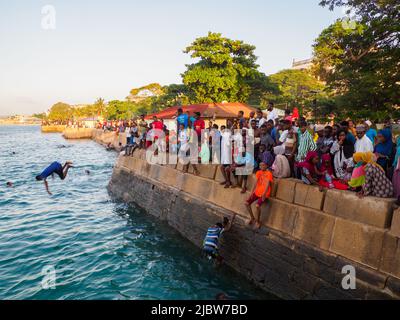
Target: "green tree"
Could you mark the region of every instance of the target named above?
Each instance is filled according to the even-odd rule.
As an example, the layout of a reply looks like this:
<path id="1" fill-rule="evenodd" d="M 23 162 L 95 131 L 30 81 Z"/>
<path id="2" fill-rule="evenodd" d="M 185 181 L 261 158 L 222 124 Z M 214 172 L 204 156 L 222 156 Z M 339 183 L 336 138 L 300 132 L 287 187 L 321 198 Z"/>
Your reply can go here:
<path id="1" fill-rule="evenodd" d="M 259 73 L 257 70 L 258 66 L 256 63 L 257 58 L 254 53 L 255 47 L 238 40 L 232 40 L 224 37 L 219 33 L 215 33 L 209 32 L 207 36 L 198 38 L 189 46 L 184 51 L 184 53 L 190 54 L 191 58 L 199 60 L 195 63 L 188 65 L 186 72 L 182 75 L 184 84 L 194 93 L 196 102 L 202 103 L 207 102 L 236 101 L 246 102 L 250 94 L 251 90 L 249 84 L 249 80 L 255 78 Z"/>
<path id="2" fill-rule="evenodd" d="M 45 119 L 47 118 L 46 113 L 36 113 L 31 116 L 39 119 Z"/>
<path id="3" fill-rule="evenodd" d="M 340 19 L 324 30 L 316 40 L 314 46 L 315 73 L 327 82 L 328 87 L 337 94 L 336 102 L 344 113 L 359 114 L 372 116 L 377 113 L 393 111 L 393 107 L 400 101 L 400 18 L 400 4 L 398 0 L 326 0 L 319 3 L 323 6 L 328 6 L 332 10 L 337 7 L 348 6 L 353 14 L 352 18 Z"/>
<path id="4" fill-rule="evenodd" d="M 127 120 L 132 118 L 139 113 L 140 106 L 130 101 L 126 101 L 115 100 L 108 102 L 106 114 L 107 118 L 113 120 L 120 119 Z"/>
<path id="5" fill-rule="evenodd" d="M 308 72 L 304 70 L 297 70 L 287 69 L 269 76 L 269 81 L 279 90 L 274 93 L 265 96 L 263 99 L 272 100 L 278 103 L 282 103 L 298 105 L 304 105 L 315 98 L 321 98 L 327 95 L 324 91 L 325 88 L 323 84 L 314 77 Z"/>
<path id="6" fill-rule="evenodd" d="M 70 105 L 62 102 L 58 102 L 51 107 L 50 112 L 48 118 L 51 121 L 59 121 L 64 123 L 73 118 L 73 110 Z"/>

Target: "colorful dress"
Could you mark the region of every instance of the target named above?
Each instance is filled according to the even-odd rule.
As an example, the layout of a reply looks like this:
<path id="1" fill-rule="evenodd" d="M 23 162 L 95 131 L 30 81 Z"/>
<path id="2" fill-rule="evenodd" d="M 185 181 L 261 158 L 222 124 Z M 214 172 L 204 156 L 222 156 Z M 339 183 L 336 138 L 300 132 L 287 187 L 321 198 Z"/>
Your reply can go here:
<path id="1" fill-rule="evenodd" d="M 365 167 L 365 183 L 363 187 L 365 197 L 366 196 L 372 196 L 384 198 L 388 198 L 393 197 L 394 191 L 392 182 L 386 177 L 385 172 L 378 167 L 368 163 Z"/>

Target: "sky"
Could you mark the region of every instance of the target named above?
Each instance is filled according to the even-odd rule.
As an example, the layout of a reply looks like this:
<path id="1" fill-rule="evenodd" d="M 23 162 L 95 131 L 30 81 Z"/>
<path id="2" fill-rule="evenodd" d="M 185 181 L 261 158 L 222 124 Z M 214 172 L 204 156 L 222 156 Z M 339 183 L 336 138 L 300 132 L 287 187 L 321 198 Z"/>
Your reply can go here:
<path id="1" fill-rule="evenodd" d="M 261 72 L 271 74 L 291 66 L 293 59 L 300 60 L 310 58 L 312 54 L 312 44 L 322 30 L 343 14 L 339 11 L 332 12 L 318 5 L 319 0 L 161 0 L 129 0 L 98 1 L 86 0 L 61 0 L 0 0 L 0 115 L 27 114 L 46 111 L 55 103 L 61 101 L 71 104 L 82 104 L 93 103 L 99 96 L 106 100 L 125 99 L 131 89 L 155 82 L 165 85 L 182 82 L 181 75 L 192 59 L 182 51 L 197 37 L 206 36 L 209 31 L 222 33 L 226 37 L 255 45 Z"/>

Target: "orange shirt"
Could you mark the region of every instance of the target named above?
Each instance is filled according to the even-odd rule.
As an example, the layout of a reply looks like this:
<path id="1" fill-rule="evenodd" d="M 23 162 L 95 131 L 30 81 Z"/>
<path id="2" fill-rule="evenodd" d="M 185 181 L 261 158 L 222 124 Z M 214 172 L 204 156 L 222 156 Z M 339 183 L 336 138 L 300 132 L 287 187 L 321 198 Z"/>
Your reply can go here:
<path id="1" fill-rule="evenodd" d="M 271 192 L 271 184 L 273 181 L 273 176 L 271 171 L 267 170 L 265 171 L 259 170 L 256 174 L 257 184 L 256 182 L 256 187 L 254 193 L 257 197 L 262 197 L 264 194 L 268 181 L 270 182 L 270 184 L 266 193 L 266 197 L 269 197 Z"/>

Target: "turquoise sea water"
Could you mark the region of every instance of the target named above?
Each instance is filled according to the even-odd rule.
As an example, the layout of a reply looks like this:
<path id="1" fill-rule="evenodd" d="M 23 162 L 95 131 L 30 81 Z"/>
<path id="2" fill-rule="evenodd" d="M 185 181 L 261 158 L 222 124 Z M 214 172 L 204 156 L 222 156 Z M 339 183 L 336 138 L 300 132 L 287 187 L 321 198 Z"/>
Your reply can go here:
<path id="1" fill-rule="evenodd" d="M 111 201 L 106 189 L 117 154 L 107 150 L 90 140 L 76 141 L 66 141 L 58 134 L 42 134 L 39 127 L 0 126 L 0 299 L 213 299 L 217 293 L 224 292 L 233 299 L 265 299 L 273 297 L 261 291 L 226 266 L 217 271 L 200 257 L 200 251 L 166 224 L 136 208 Z M 70 170 L 64 182 L 57 177 L 48 179 L 52 197 L 47 194 L 42 182 L 37 182 L 34 177 L 53 161 L 73 160 L 76 167 Z M 43 289 L 42 282 L 46 279 L 43 267 L 55 271 L 55 289 Z M 5 187 L 8 181 L 15 183 L 13 188 Z M 85 175 L 85 170 L 90 170 L 90 175 Z"/>

